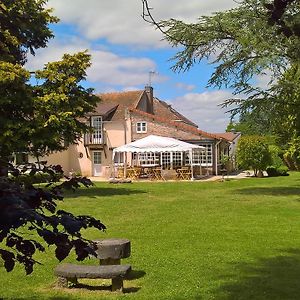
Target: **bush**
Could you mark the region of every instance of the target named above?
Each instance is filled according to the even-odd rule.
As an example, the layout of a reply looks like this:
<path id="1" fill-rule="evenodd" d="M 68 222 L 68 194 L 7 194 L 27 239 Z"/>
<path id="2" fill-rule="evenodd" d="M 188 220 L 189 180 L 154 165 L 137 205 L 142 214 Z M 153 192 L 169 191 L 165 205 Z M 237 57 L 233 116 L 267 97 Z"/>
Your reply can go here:
<path id="1" fill-rule="evenodd" d="M 266 171 L 269 177 L 282 176 L 286 176 L 290 175 L 288 173 L 288 167 L 284 166 L 274 167 L 276 166 L 270 166 L 266 168 Z"/>
<path id="2" fill-rule="evenodd" d="M 289 174 L 288 175 L 288 170 L 289 170 L 287 166 L 281 166 L 279 167 L 278 167 L 277 171 L 279 172 L 280 176 L 288 176 Z"/>
<path id="3" fill-rule="evenodd" d="M 239 166 L 244 169 L 253 169 L 255 176 L 262 173 L 263 170 L 266 170 L 266 167 L 272 163 L 270 150 L 269 149 L 268 144 L 265 137 L 259 136 L 243 136 L 238 140 L 237 153 L 237 162 Z"/>

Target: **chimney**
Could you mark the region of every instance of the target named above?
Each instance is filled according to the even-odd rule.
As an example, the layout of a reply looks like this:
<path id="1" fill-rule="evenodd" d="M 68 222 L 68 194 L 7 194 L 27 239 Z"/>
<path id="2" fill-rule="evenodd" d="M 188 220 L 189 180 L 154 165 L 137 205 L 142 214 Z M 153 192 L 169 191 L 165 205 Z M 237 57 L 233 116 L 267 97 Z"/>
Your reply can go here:
<path id="1" fill-rule="evenodd" d="M 150 86 L 150 85 L 146 85 L 148 86 L 145 86 L 145 91 L 148 97 L 149 103 L 150 104 L 149 107 L 149 113 L 153 114 L 154 113 L 153 100 L 153 87 Z"/>

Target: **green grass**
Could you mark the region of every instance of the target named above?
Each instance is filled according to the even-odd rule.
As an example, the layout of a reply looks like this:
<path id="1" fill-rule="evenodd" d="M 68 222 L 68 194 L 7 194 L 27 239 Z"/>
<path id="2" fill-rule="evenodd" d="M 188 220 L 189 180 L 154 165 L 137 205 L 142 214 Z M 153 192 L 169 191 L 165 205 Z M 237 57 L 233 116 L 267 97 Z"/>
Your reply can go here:
<path id="1" fill-rule="evenodd" d="M 37 258 L 44 264 L 37 267 L 32 275 L 26 276 L 21 266 L 9 274 L 0 267 L 0 298 L 9 299 L 55 299 L 59 300 L 72 299 L 218 299 L 226 300 L 245 299 L 300 299 L 300 173 L 293 173 L 288 177 L 234 180 L 222 182 L 187 182 L 139 183 L 114 185 L 106 183 L 97 183 L 95 187 L 68 194 L 64 202 L 60 204 L 61 208 L 69 210 L 76 214 L 90 214 L 102 220 L 108 228 L 104 234 L 91 230 L 86 231 L 86 235 L 92 239 L 115 237 L 127 238 L 131 240 L 132 250 L 131 257 L 123 261 L 132 265 L 134 271 L 131 280 L 125 282 L 125 293 L 121 294 L 109 292 L 98 286 L 104 282 L 94 281 L 87 281 L 83 283 L 95 286 L 87 288 L 65 290 L 54 288 L 55 280 L 53 269 L 58 263 L 53 257 L 53 248 L 49 248 L 46 254 L 40 254 Z M 97 260 L 91 259 L 83 263 L 96 264 Z M 75 261 L 72 256 L 66 261 Z"/>

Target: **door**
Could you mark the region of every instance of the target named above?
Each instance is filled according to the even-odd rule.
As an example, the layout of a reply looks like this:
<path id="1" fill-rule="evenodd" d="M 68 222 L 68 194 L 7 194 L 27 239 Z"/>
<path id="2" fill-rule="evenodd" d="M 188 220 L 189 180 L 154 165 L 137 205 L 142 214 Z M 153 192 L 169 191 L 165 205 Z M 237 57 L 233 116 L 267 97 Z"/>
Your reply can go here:
<path id="1" fill-rule="evenodd" d="M 93 151 L 93 176 L 100 176 L 102 175 L 102 171 L 101 156 L 101 151 Z"/>

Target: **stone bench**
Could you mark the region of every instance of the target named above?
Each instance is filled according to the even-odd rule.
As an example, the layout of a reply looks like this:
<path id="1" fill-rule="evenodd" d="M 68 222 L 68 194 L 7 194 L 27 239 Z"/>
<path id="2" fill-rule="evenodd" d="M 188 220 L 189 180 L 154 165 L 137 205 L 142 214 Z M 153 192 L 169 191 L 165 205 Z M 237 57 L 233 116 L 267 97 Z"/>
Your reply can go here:
<path id="1" fill-rule="evenodd" d="M 78 278 L 104 279 L 112 279 L 112 291 L 122 291 L 123 287 L 123 279 L 127 276 L 131 269 L 131 265 L 107 265 L 95 266 L 85 265 L 65 264 L 61 264 L 56 267 L 54 272 L 58 279 L 58 287 L 68 287 L 68 282 L 76 284 Z"/>

